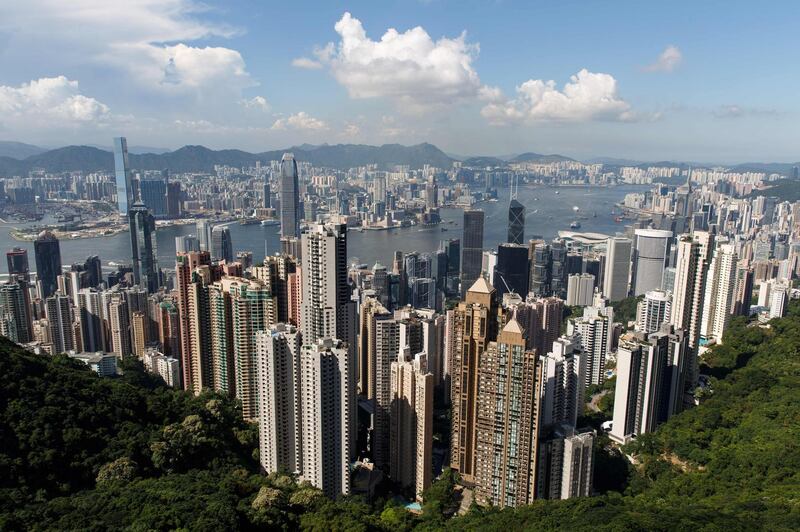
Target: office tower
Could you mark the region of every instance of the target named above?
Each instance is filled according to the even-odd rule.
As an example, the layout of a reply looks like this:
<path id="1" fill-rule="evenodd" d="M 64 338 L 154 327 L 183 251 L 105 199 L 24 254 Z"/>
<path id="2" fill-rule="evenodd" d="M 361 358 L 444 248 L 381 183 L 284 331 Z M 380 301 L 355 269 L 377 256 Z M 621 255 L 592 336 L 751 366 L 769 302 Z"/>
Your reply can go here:
<path id="1" fill-rule="evenodd" d="M 130 207 L 135 202 L 132 179 L 132 174 L 129 166 L 127 142 L 125 137 L 116 137 L 113 139 L 114 145 L 114 155 L 115 175 L 116 193 L 118 209 L 121 215 L 127 215 Z"/>
<path id="2" fill-rule="evenodd" d="M 537 476 L 537 499 L 565 499 L 592 495 L 592 488 L 594 468 L 594 442 L 597 434 L 591 429 L 576 430 L 573 426 L 565 424 L 556 427 L 548 436 L 544 437 L 539 449 Z"/>
<path id="3" fill-rule="evenodd" d="M 162 179 L 154 178 L 140 180 L 139 187 L 140 200 L 154 216 L 163 216 L 167 214 L 166 196 L 167 194 L 167 183 Z"/>
<path id="4" fill-rule="evenodd" d="M 347 347 L 337 340 L 329 338 L 310 343 L 304 337 L 300 355 L 302 446 L 302 471 L 298 480 L 309 482 L 331 498 L 350 494 L 350 463 L 353 449 L 356 408 L 355 384 L 352 379 L 354 373 Z"/>
<path id="5" fill-rule="evenodd" d="M 660 288 L 663 275 L 669 253 L 669 247 L 673 232 L 664 230 L 650 229 L 636 229 L 632 257 L 631 290 L 634 296 L 640 296 L 651 290 Z"/>
<path id="6" fill-rule="evenodd" d="M 233 247 L 229 227 L 219 225 L 214 227 L 211 233 L 211 253 L 212 261 L 222 261 L 226 263 L 233 261 Z"/>
<path id="7" fill-rule="evenodd" d="M 518 244 L 499 244 L 497 254 L 497 263 L 494 269 L 493 285 L 496 292 L 496 296 L 500 301 L 504 293 L 513 292 L 524 298 L 528 295 L 529 274 L 528 247 Z"/>
<path id="8" fill-rule="evenodd" d="M 80 287 L 97 287 L 103 280 L 101 259 L 96 255 L 91 255 L 85 260 L 83 267 L 84 276 L 83 277 L 83 286 Z"/>
<path id="9" fill-rule="evenodd" d="M 534 352 L 527 350 L 523 327 L 513 317 L 498 335 L 496 342 L 490 342 L 486 350 L 479 358 L 479 388 L 476 425 L 475 468 L 475 498 L 480 503 L 503 507 L 511 507 L 530 504 L 534 497 L 534 488 L 538 427 L 538 397 L 536 390 L 541 378 L 541 371 Z"/>
<path id="10" fill-rule="evenodd" d="M 375 293 L 375 296 L 384 307 L 390 306 L 390 294 L 388 273 L 386 267 L 376 261 L 372 269 L 372 288 Z"/>
<path id="11" fill-rule="evenodd" d="M 105 336 L 106 336 L 104 319 L 105 315 L 100 292 L 93 288 L 85 288 L 78 291 L 78 306 L 80 319 L 82 343 L 83 351 L 89 352 L 106 351 L 106 346 Z"/>
<path id="12" fill-rule="evenodd" d="M 391 478 L 403 488 L 413 488 L 418 501 L 422 501 L 422 492 L 430 486 L 432 480 L 433 406 L 434 376 L 428 370 L 426 362 L 427 355 L 420 353 L 412 359 L 404 354 L 399 355 L 398 359 L 391 363 L 391 371 L 390 460 L 389 470 Z"/>
<path id="13" fill-rule="evenodd" d="M 564 336 L 554 341 L 550 351 L 539 357 L 541 368 L 541 377 L 537 392 L 540 398 L 539 417 L 542 427 L 546 427 L 564 424 L 574 427 L 583 410 L 587 367 L 587 358 L 577 339 Z"/>
<path id="14" fill-rule="evenodd" d="M 157 260 L 156 233 L 155 220 L 146 207 L 140 202 L 136 202 L 130 207 L 129 216 L 134 283 L 147 289 L 150 294 L 159 290 L 159 270 Z"/>
<path id="15" fill-rule="evenodd" d="M 678 240 L 675 285 L 670 313 L 670 323 L 677 329 L 683 329 L 688 337 L 689 347 L 685 388 L 688 393 L 693 393 L 699 379 L 699 364 L 697 359 L 699 344 L 705 291 L 714 239 L 713 234 L 703 231 L 696 231 L 691 235 L 684 235 Z"/>
<path id="16" fill-rule="evenodd" d="M 477 414 L 478 394 L 478 364 L 489 343 L 497 339 L 497 307 L 493 289 L 484 278 L 479 277 L 468 290 L 465 299 L 454 309 L 453 326 L 450 332 L 453 348 L 450 361 L 451 379 L 452 422 L 451 441 L 451 467 L 458 472 L 466 482 L 473 482 L 475 477 L 475 426 Z"/>
<path id="17" fill-rule="evenodd" d="M 12 341 L 21 344 L 31 342 L 33 338 L 31 315 L 25 292 L 27 288 L 25 281 L 10 281 L 0 285 L 0 333 Z"/>
<path id="18" fill-rule="evenodd" d="M 210 255 L 208 251 L 178 254 L 176 258 L 176 275 L 177 297 L 180 327 L 181 364 L 183 373 L 182 378 L 184 388 L 198 395 L 205 388 L 213 389 L 214 385 L 211 355 L 210 322 L 208 294 L 208 286 L 213 281 L 210 266 Z"/>
<path id="19" fill-rule="evenodd" d="M 667 267 L 664 271 L 662 279 L 661 288 L 662 291 L 673 293 L 675 289 L 675 285 L 676 271 L 675 267 Z"/>
<path id="20" fill-rule="evenodd" d="M 650 432 L 680 410 L 683 398 L 688 339 L 682 330 L 675 331 L 669 324 L 664 324 L 659 332 L 646 337 L 643 333 L 628 333 L 621 338 L 617 353 L 617 380 L 615 390 L 613 421 L 610 438 L 620 443 L 626 443 L 638 435 Z"/>
<path id="21" fill-rule="evenodd" d="M 255 350 L 255 333 L 269 329 L 274 323 L 274 306 L 268 286 L 260 281 L 226 276 L 210 285 L 208 289 L 214 389 L 234 395 L 241 403 L 243 417 L 248 420 L 256 419 L 258 414 L 257 374 Z"/>
<path id="22" fill-rule="evenodd" d="M 132 352 L 131 346 L 130 327 L 131 321 L 127 301 L 122 297 L 117 296 L 112 299 L 108 306 L 110 342 L 110 351 L 114 353 L 120 358 L 130 355 Z"/>
<path id="23" fill-rule="evenodd" d="M 700 334 L 705 342 L 714 342 L 718 344 L 722 343 L 725 330 L 730 321 L 736 286 L 737 258 L 734 246 L 730 244 L 722 244 L 717 247 L 709 267 L 708 276 L 704 297 L 703 316 Z"/>
<path id="24" fill-rule="evenodd" d="M 131 331 L 131 350 L 134 355 L 141 358 L 144 354 L 145 349 L 148 343 L 148 331 L 149 327 L 147 315 L 141 311 L 135 311 L 131 313 L 131 323 L 130 327 Z"/>
<path id="25" fill-rule="evenodd" d="M 409 291 L 408 304 L 415 308 L 424 308 L 433 309 L 437 308 L 437 302 L 436 279 L 432 278 L 414 278 L 409 287 Z"/>
<path id="26" fill-rule="evenodd" d="M 266 176 L 264 182 L 262 186 L 262 199 L 261 206 L 266 209 L 271 208 L 271 190 L 269 180 Z"/>
<path id="27" fill-rule="evenodd" d="M 181 253 L 200 252 L 200 242 L 198 238 L 193 235 L 185 235 L 181 236 L 175 237 L 175 241 L 176 253 Z"/>
<path id="28" fill-rule="evenodd" d="M 197 239 L 198 238 L 201 251 L 206 251 L 211 252 L 211 235 L 213 226 L 207 220 L 201 219 L 196 222 Z"/>
<path id="29" fill-rule="evenodd" d="M 630 239 L 619 237 L 610 237 L 607 242 L 605 268 L 605 274 L 603 282 L 603 294 L 609 301 L 619 301 L 626 298 L 628 294 L 628 285 L 631 267 L 631 259 L 632 243 Z"/>
<path id="30" fill-rule="evenodd" d="M 524 240 L 525 208 L 517 199 L 512 199 L 509 205 L 508 214 L 508 243 L 522 245 Z"/>
<path id="31" fill-rule="evenodd" d="M 166 185 L 166 212 L 167 216 L 172 218 L 180 216 L 182 212 L 182 194 L 181 183 L 176 181 L 177 182 L 168 182 Z"/>
<path id="32" fill-rule="evenodd" d="M 21 277 L 26 281 L 30 281 L 30 273 L 27 249 L 16 247 L 6 253 L 9 278 Z"/>
<path id="33" fill-rule="evenodd" d="M 350 289 L 347 278 L 347 229 L 345 225 L 337 224 L 315 224 L 302 234 L 301 240 L 302 244 L 303 268 L 302 275 L 301 328 L 304 342 L 313 343 L 322 338 L 337 338 L 346 343 L 351 352 L 355 353 L 355 308 L 350 296 Z"/>
<path id="34" fill-rule="evenodd" d="M 260 331 L 256 333 L 256 354 L 258 370 L 258 389 L 260 461 L 265 473 L 286 472 L 298 475 L 302 470 L 301 454 L 302 439 L 300 360 L 301 338 L 299 331 L 292 325 L 278 324 L 268 331 Z"/>
<path id="35" fill-rule="evenodd" d="M 565 242 L 559 239 L 554 239 L 550 244 L 550 294 L 562 299 L 566 298 L 566 288 L 568 270 L 567 269 L 567 250 Z"/>
<path id="36" fill-rule="evenodd" d="M 463 246 L 461 266 L 461 279 L 462 293 L 466 293 L 467 289 L 469 289 L 481 275 L 483 244 L 484 218 L 484 212 L 479 210 L 465 210 L 463 218 L 463 231 L 462 242 Z"/>
<path id="37" fill-rule="evenodd" d="M 646 293 L 644 299 L 637 304 L 637 311 L 636 330 L 645 334 L 650 334 L 659 331 L 662 324 L 670 322 L 670 315 L 672 302 L 672 298 L 671 294 L 662 290 L 651 290 Z"/>
<path id="38" fill-rule="evenodd" d="M 50 337 L 54 347 L 54 353 L 61 353 L 75 349 L 73 334 L 73 324 L 74 318 L 70 298 L 62 294 L 56 293 L 45 300 L 45 314 L 49 327 Z"/>
<path id="39" fill-rule="evenodd" d="M 377 173 L 373 179 L 373 202 L 378 203 L 386 203 L 386 190 L 387 186 L 386 177 L 384 173 L 380 172 L 381 173 Z"/>
<path id="40" fill-rule="evenodd" d="M 442 242 L 442 250 L 447 254 L 447 271 L 448 277 L 456 277 L 460 276 L 461 266 L 461 248 L 459 239 L 450 239 Z"/>
<path id="41" fill-rule="evenodd" d="M 40 233 L 34 243 L 34 248 L 37 278 L 41 283 L 41 298 L 45 299 L 54 293 L 57 289 L 57 278 L 61 273 L 61 262 L 60 245 L 58 240 L 52 232 L 45 230 Z"/>
<path id="42" fill-rule="evenodd" d="M 550 246 L 539 240 L 532 240 L 529 244 L 529 256 L 531 259 L 531 270 L 530 291 L 536 297 L 545 297 L 551 295 L 552 256 Z"/>
<path id="43" fill-rule="evenodd" d="M 300 236 L 300 223 L 299 186 L 297 164 L 292 153 L 284 153 L 280 165 L 279 181 L 280 185 L 280 205 L 281 237 L 287 237 L 296 238 Z"/>
<path id="44" fill-rule="evenodd" d="M 613 335 L 614 309 L 606 304 L 605 300 L 598 294 L 595 298 L 593 305 L 584 308 L 583 317 L 569 320 L 567 330 L 567 334 L 571 336 L 575 334 L 580 334 L 580 343 L 586 354 L 586 376 L 585 387 L 591 384 L 600 385 L 605 381 L 605 365 L 611 350 Z"/>
<path id="45" fill-rule="evenodd" d="M 567 289 L 567 295 L 566 304 L 570 306 L 586 306 L 591 305 L 594 297 L 594 293 L 595 279 L 594 275 L 588 274 L 573 274 L 568 276 Z"/>
<path id="46" fill-rule="evenodd" d="M 494 285 L 494 275 L 498 256 L 496 251 L 492 250 L 486 250 L 482 252 L 481 271 L 481 275 L 487 279 L 490 284 Z"/>

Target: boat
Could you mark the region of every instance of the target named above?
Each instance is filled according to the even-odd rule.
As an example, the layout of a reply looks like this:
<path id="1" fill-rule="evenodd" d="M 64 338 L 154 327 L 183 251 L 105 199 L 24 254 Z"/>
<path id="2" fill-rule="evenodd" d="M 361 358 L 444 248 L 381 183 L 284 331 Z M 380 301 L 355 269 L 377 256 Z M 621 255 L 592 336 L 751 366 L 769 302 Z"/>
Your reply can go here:
<path id="1" fill-rule="evenodd" d="M 442 227 L 441 230 L 443 232 L 449 230 L 445 227 Z"/>
<path id="2" fill-rule="evenodd" d="M 623 220 L 622 216 L 618 216 L 614 219 L 616 223 L 621 223 Z"/>
<path id="3" fill-rule="evenodd" d="M 577 206 L 573 206 L 573 211 L 577 212 L 581 209 Z"/>
<path id="4" fill-rule="evenodd" d="M 555 193 L 557 195 L 561 194 L 560 193 L 560 191 L 556 190 Z"/>
<path id="5" fill-rule="evenodd" d="M 581 227 L 581 226 L 580 222 L 576 220 L 571 223 L 570 226 L 571 229 L 580 229 Z"/>

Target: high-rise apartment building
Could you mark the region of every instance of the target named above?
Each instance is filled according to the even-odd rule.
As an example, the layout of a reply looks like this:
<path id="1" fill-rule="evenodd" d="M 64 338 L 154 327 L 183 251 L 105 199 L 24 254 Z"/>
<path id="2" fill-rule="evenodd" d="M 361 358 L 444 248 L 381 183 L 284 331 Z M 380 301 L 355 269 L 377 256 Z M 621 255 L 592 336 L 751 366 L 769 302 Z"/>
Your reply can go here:
<path id="1" fill-rule="evenodd" d="M 53 344 L 55 353 L 61 353 L 75 349 L 73 333 L 73 325 L 74 317 L 70 297 L 59 293 L 56 293 L 45 300 L 45 314 L 47 319 L 50 332 L 50 337 Z"/>
<path id="2" fill-rule="evenodd" d="M 576 338 L 562 337 L 553 342 L 551 351 L 539 357 L 541 368 L 541 376 L 537 393 L 540 397 L 539 418 L 542 428 L 564 424 L 574 427 L 583 409 L 587 368 L 586 363 L 586 356 Z"/>
<path id="3" fill-rule="evenodd" d="M 722 244 L 717 246 L 716 250 L 709 266 L 708 277 L 704 296 L 703 315 L 700 333 L 702 339 L 706 342 L 722 343 L 725 330 L 730 321 L 736 288 L 737 258 L 734 246 L 730 244 Z"/>
<path id="4" fill-rule="evenodd" d="M 293 325 L 278 324 L 269 330 L 257 332 L 255 341 L 258 373 L 260 462 L 265 473 L 284 472 L 298 474 L 302 473 L 302 415 L 300 366 L 301 336 L 299 332 Z"/>
<path id="5" fill-rule="evenodd" d="M 132 353 L 131 344 L 130 328 L 131 320 L 127 301 L 121 295 L 113 297 L 108 305 L 108 317 L 110 344 L 110 351 L 116 354 L 120 358 L 128 356 Z"/>
<path id="6" fill-rule="evenodd" d="M 586 306 L 591 305 L 594 297 L 594 293 L 595 279 L 594 275 L 588 274 L 572 274 L 568 276 L 567 287 L 567 295 L 566 304 L 570 306 Z"/>
<path id="7" fill-rule="evenodd" d="M 478 365 L 490 342 L 495 341 L 497 337 L 497 307 L 493 289 L 484 278 L 479 277 L 467 291 L 465 300 L 454 309 L 453 318 L 453 326 L 450 332 L 453 345 L 450 364 L 451 376 L 452 425 L 451 440 L 451 467 L 458 472 L 466 482 L 473 482 L 475 477 L 476 425 L 479 388 Z"/>
<path id="8" fill-rule="evenodd" d="M 662 290 L 651 290 L 646 293 L 644 299 L 637 304 L 637 309 L 636 330 L 645 334 L 650 334 L 659 331 L 662 324 L 670 322 L 670 316 L 672 301 L 672 295 Z"/>
<path id="9" fill-rule="evenodd" d="M 487 349 L 480 355 L 477 403 L 475 461 L 474 481 L 476 501 L 500 507 L 525 505 L 533 501 L 535 489 L 535 470 L 537 445 L 538 395 L 535 391 L 542 376 L 535 352 L 526 349 L 523 327 L 512 317 L 498 335 L 496 342 L 490 342 Z"/>
<path id="10" fill-rule="evenodd" d="M 0 285 L 0 333 L 12 341 L 21 344 L 27 343 L 33 340 L 32 320 L 26 295 L 27 283 L 23 280 L 13 280 Z"/>
<path id="11" fill-rule="evenodd" d="M 426 355 L 422 353 L 416 354 L 412 360 L 408 355 L 409 349 L 391 364 L 390 438 L 389 447 L 390 454 L 389 469 L 391 478 L 405 488 L 413 488 L 418 501 L 422 501 L 422 493 L 431 483 L 433 474 L 432 463 L 433 429 L 433 407 L 434 375 L 427 370 Z"/>
<path id="12" fill-rule="evenodd" d="M 586 380 L 584 385 L 588 386 L 592 384 L 601 385 L 605 379 L 605 366 L 612 349 L 613 333 L 614 310 L 598 293 L 592 306 L 584 307 L 583 316 L 579 318 L 569 320 L 567 330 L 568 336 L 579 335 L 578 340 L 586 355 Z"/>
<path id="13" fill-rule="evenodd" d="M 353 453 L 356 406 L 355 384 L 351 378 L 354 374 L 348 349 L 342 342 L 328 338 L 311 343 L 303 339 L 304 344 L 301 349 L 300 360 L 302 444 L 302 471 L 299 477 L 300 481 L 307 481 L 324 492 L 327 497 L 334 498 L 350 494 L 350 461 Z"/>
<path id="14" fill-rule="evenodd" d="M 7 263 L 9 278 L 14 279 L 12 278 L 20 277 L 27 281 L 30 281 L 30 272 L 27 249 L 16 247 L 6 252 Z"/>
<path id="15" fill-rule="evenodd" d="M 593 493 L 594 461 L 594 443 L 596 436 L 595 431 L 588 429 L 575 430 L 574 426 L 566 424 L 557 427 L 540 443 L 539 450 L 537 476 L 537 498 L 546 499 L 566 499 L 583 496 L 589 496 Z"/>
<path id="16" fill-rule="evenodd" d="M 206 250 L 201 252 L 181 253 L 176 256 L 176 275 L 177 297 L 180 327 L 180 341 L 183 388 L 199 395 L 203 389 L 214 389 L 214 373 L 211 355 L 211 330 L 208 288 L 214 279 L 211 267 L 210 253 Z"/>

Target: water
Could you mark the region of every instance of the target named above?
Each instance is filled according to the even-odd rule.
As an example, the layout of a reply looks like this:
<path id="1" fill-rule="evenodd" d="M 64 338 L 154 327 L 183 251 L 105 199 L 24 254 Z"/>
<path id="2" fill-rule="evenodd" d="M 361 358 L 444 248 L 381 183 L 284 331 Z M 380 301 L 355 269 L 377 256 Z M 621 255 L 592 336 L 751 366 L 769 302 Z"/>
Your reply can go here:
<path id="1" fill-rule="evenodd" d="M 521 187 L 517 198 L 526 208 L 525 240 L 538 236 L 548 239 L 553 238 L 559 230 L 569 230 L 570 223 L 580 217 L 590 217 L 579 220 L 582 226 L 578 231 L 603 233 L 611 235 L 623 230 L 623 225 L 615 222 L 610 212 L 626 193 L 642 191 L 648 187 L 631 185 L 614 187 L 573 187 L 567 188 Z M 442 239 L 462 238 L 462 209 L 442 209 L 440 213 L 443 221 L 440 226 L 427 228 L 413 227 L 379 231 L 349 231 L 348 236 L 348 256 L 370 265 L 378 261 L 390 267 L 394 250 L 428 252 L 437 250 Z M 114 236 L 61 241 L 61 253 L 64 264 L 83 262 L 88 255 L 98 255 L 106 266 L 110 262 L 130 262 L 130 235 L 126 232 Z M 229 223 L 234 252 L 252 250 L 256 263 L 262 260 L 266 252 L 272 254 L 280 250 L 279 226 L 244 225 Z M 499 202 L 481 202 L 475 206 L 485 211 L 484 245 L 486 249 L 495 248 L 507 238 L 508 189 L 499 189 Z M 174 268 L 175 237 L 196 233 L 194 225 L 159 227 L 157 234 L 158 261 L 162 268 Z M 28 249 L 31 269 L 35 269 L 33 242 L 16 242 L 7 232 L 14 227 L 23 227 L 27 224 L 0 223 L 0 250 L 4 251 L 16 246 Z M 580 207 L 578 212 L 573 211 L 573 206 Z"/>

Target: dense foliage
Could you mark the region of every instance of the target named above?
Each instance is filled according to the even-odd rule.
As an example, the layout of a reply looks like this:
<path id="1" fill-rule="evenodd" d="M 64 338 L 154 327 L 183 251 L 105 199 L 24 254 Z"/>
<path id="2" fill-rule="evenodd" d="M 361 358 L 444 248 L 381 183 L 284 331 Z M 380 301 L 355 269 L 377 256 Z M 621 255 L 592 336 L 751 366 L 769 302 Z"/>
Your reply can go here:
<path id="1" fill-rule="evenodd" d="M 703 372 L 710 375 L 712 387 L 701 405 L 671 419 L 655 433 L 642 437 L 625 449 L 635 465 L 601 439 L 604 452 L 598 454 L 595 485 L 597 497 L 564 501 L 541 501 L 523 508 L 505 510 L 472 508 L 465 515 L 450 517 L 460 501 L 453 489 L 456 478 L 450 471 L 427 491 L 421 515 L 412 515 L 394 500 L 367 503 L 357 497 L 330 502 L 315 489 L 284 475 L 262 476 L 258 471 L 254 428 L 244 423 L 234 402 L 212 394 L 196 397 L 168 389 L 128 362 L 122 379 L 100 379 L 83 366 L 64 357 L 47 358 L 28 354 L 4 341 L 0 342 L 0 485 L 0 529 L 72 529 L 101 530 L 127 528 L 142 530 L 186 529 L 431 530 L 546 530 L 550 529 L 585 530 L 790 530 L 800 528 L 800 306 L 793 302 L 788 318 L 772 321 L 767 329 L 734 319 L 723 345 L 714 347 L 705 357 Z"/>

